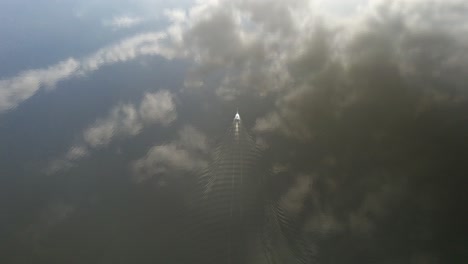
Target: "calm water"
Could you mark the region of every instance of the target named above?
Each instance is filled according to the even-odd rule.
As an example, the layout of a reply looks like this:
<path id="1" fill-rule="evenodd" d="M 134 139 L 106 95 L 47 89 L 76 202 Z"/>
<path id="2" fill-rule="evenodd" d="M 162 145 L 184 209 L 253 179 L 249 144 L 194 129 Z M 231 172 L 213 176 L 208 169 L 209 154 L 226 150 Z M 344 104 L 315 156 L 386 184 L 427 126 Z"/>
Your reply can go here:
<path id="1" fill-rule="evenodd" d="M 322 263 L 405 263 L 416 264 L 463 263 L 468 258 L 464 216 L 468 144 L 468 63 L 468 3 L 461 1 L 337 1 L 224 0 L 220 1 L 79 1 L 40 2 L 28 0 L 0 2 L 0 193 L 0 263 L 214 263 L 233 264 Z"/>

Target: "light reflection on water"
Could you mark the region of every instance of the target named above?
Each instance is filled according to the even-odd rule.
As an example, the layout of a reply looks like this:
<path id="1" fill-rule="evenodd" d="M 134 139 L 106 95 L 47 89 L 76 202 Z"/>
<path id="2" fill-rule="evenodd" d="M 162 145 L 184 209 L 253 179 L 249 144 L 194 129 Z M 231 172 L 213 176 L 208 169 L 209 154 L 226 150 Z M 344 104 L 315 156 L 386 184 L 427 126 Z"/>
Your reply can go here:
<path id="1" fill-rule="evenodd" d="M 413 264 L 462 263 L 466 258 L 466 240 L 460 227 L 464 226 L 466 162 L 468 158 L 467 86 L 467 1 L 334 1 L 324 2 L 270 0 L 266 1 L 230 0 L 186 2 L 176 10 L 166 9 L 179 3 L 122 0 L 118 4 L 103 1 L 0 1 L 0 230 L 0 263 L 331 263 L 406 263 Z M 238 107 L 243 117 L 233 115 Z"/>

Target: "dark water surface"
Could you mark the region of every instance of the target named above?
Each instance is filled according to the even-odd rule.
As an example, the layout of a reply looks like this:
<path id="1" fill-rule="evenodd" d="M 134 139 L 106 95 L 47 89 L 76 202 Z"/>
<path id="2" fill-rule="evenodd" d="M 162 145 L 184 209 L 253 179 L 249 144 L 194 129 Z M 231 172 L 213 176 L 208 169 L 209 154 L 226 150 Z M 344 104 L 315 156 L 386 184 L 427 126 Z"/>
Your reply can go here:
<path id="1" fill-rule="evenodd" d="M 104 263 L 225 264 L 336 263 L 413 264 L 465 263 L 468 255 L 465 227 L 468 132 L 468 3 L 454 0 L 410 1 L 275 1 L 143 1 L 21 1 L 0 2 L 0 263 Z"/>

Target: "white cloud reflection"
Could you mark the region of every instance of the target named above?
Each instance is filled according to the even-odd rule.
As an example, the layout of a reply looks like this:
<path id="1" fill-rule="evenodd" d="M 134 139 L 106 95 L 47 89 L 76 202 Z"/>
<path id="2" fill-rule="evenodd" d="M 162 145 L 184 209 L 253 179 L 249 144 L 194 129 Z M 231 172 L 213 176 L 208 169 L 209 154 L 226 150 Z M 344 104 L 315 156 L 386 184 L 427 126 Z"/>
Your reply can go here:
<path id="1" fill-rule="evenodd" d="M 168 176 L 165 174 L 169 173 L 173 174 L 182 171 L 197 171 L 206 166 L 207 164 L 206 156 L 210 149 L 206 135 L 194 127 L 192 126 L 186 126 L 179 130 L 179 138 L 168 144 L 156 145 L 149 149 L 145 156 L 133 162 L 132 165 L 133 175 L 136 182 L 142 182 L 150 179 L 156 176 Z"/>
<path id="2" fill-rule="evenodd" d="M 42 69 L 28 70 L 23 72 L 12 78 L 0 80 L 0 113 L 16 107 L 20 103 L 34 95 L 42 87 L 49 89 L 54 89 L 57 83 L 77 73 L 80 66 L 80 62 L 73 58 L 68 59 L 46 68 Z"/>
<path id="3" fill-rule="evenodd" d="M 118 16 L 114 17 L 109 21 L 105 21 L 102 23 L 106 26 L 109 26 L 115 29 L 129 28 L 137 25 L 143 23 L 144 19 L 140 17 L 127 15 L 121 15 L 123 16 Z"/>
<path id="4" fill-rule="evenodd" d="M 81 59 L 69 58 L 54 65 L 44 68 L 24 71 L 13 77 L 0 80 L 0 114 L 6 112 L 15 108 L 24 101 L 28 99 L 42 89 L 47 90 L 51 90 L 55 88 L 59 82 L 72 78 L 85 75 L 97 70 L 103 66 L 130 60 L 147 55 L 158 55 L 170 59 L 174 56 L 172 49 L 165 48 L 160 44 L 166 37 L 166 33 L 156 32 L 151 32 L 137 35 L 100 49 L 94 53 Z"/>
<path id="5" fill-rule="evenodd" d="M 146 93 L 141 101 L 139 105 L 129 104 L 121 104 L 113 108 L 107 116 L 97 119 L 94 123 L 84 130 L 78 143 L 72 146 L 63 157 L 53 160 L 46 169 L 46 173 L 51 174 L 67 169 L 73 166 L 76 161 L 89 155 L 91 150 L 103 147 L 111 143 L 113 140 L 131 137 L 138 135 L 145 126 L 157 124 L 166 126 L 173 122 L 177 117 L 176 108 L 173 95 L 168 90 L 163 90 L 153 93 Z"/>

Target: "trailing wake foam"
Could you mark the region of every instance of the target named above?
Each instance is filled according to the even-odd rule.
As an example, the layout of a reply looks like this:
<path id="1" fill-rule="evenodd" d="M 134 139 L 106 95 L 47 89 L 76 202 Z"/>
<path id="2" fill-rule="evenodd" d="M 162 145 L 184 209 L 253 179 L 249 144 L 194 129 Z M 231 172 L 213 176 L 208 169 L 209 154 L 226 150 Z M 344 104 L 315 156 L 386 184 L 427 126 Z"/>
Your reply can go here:
<path id="1" fill-rule="evenodd" d="M 207 169 L 200 175 L 197 188 L 192 201 L 190 220 L 192 229 L 188 232 L 193 240 L 190 261 L 194 263 L 223 263 L 227 264 L 260 263 L 311 263 L 312 255 L 309 245 L 303 237 L 293 218 L 287 215 L 277 202 L 270 199 L 266 189 L 269 171 L 258 166 L 261 153 L 254 140 L 247 132 L 238 113 L 236 113 L 232 124 L 216 149 L 213 159 Z"/>

